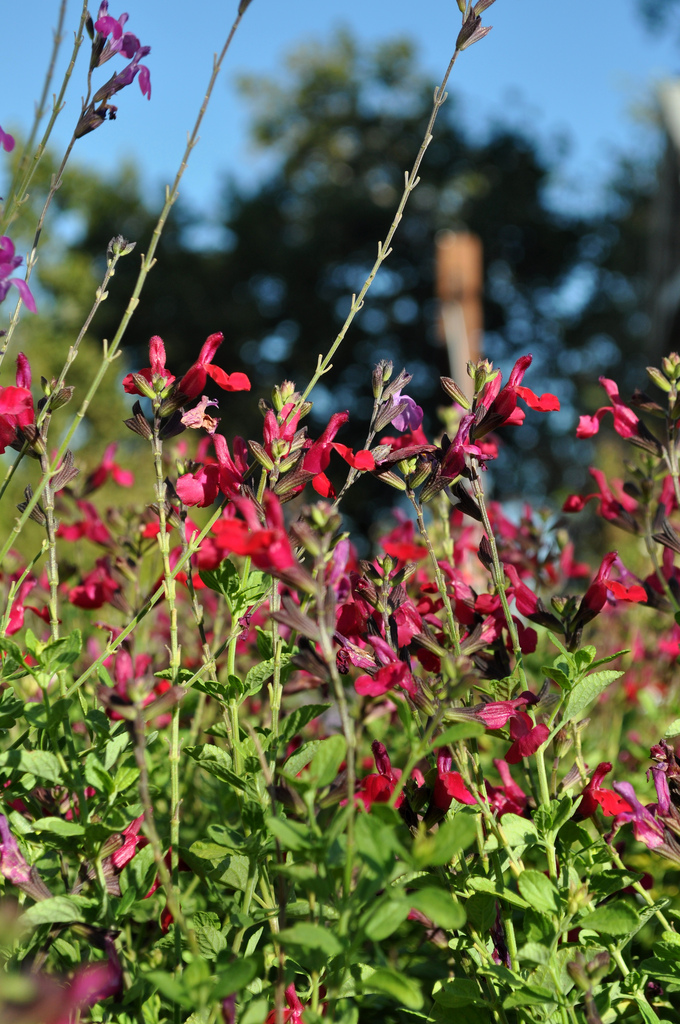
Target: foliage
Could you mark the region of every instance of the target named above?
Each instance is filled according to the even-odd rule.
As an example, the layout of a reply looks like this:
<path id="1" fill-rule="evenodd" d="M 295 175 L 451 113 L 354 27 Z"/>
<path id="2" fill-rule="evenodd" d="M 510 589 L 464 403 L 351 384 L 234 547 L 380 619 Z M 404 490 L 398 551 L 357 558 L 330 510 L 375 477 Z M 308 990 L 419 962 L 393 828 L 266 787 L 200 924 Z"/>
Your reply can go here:
<path id="1" fill-rule="evenodd" d="M 443 430 L 424 420 L 411 374 L 384 357 L 367 373 L 370 407 L 355 445 L 339 440 L 350 413 L 338 410 L 313 420 L 313 397 L 393 243 L 392 274 L 406 267 L 424 202 L 411 214 L 421 168 L 454 61 L 436 92 L 423 146 L 415 134 L 416 113 L 424 109 L 404 51 L 383 51 L 373 72 L 387 105 L 414 102 L 412 128 L 379 115 L 381 148 L 401 165 L 404 141 L 417 154 L 394 218 L 335 342 L 315 367 L 296 359 L 295 372 L 312 376 L 304 392 L 283 380 L 260 405 L 258 428 L 226 441 L 206 385 L 219 388 L 221 412 L 234 423 L 252 385 L 236 361 L 221 366 L 222 333 L 213 333 L 184 360 L 155 333 L 122 381 L 131 456 L 112 435 L 99 464 L 82 473 L 71 446 L 76 430 L 96 401 L 111 421 L 112 407 L 99 391 L 146 285 L 181 175 L 166 197 L 119 324 L 106 327 L 88 385 L 76 384 L 86 330 L 99 334 L 111 279 L 121 280 L 134 246 L 118 233 L 107 244 L 99 279 L 78 282 L 92 305 L 84 328 L 73 330 L 67 363 L 41 377 L 39 402 L 26 352 L 17 352 L 15 380 L 0 387 L 0 449 L 15 456 L 0 490 L 6 501 L 19 480 L 25 497 L 4 545 L 0 634 L 0 959 L 0 1017 L 9 1021 L 226 1024 L 411 1021 L 523 1024 L 676 1024 L 680 986 L 675 878 L 680 860 L 680 764 L 676 756 L 680 593 L 678 571 L 680 355 L 647 370 L 661 400 L 640 392 L 625 402 L 614 379 L 600 378 L 608 404 L 580 416 L 578 442 L 594 437 L 609 417 L 630 454 L 625 484 L 591 468 L 597 491 L 567 497 L 564 514 L 580 513 L 591 500 L 603 521 L 635 538 L 648 563 L 636 576 L 613 550 L 593 569 L 576 559 L 573 545 L 528 504 L 514 513 L 488 498 L 485 469 L 508 472 L 503 439 L 561 411 L 559 397 L 540 387 L 530 355 L 520 354 L 505 381 L 489 359 L 470 364 L 471 391 L 443 375 Z M 149 93 L 148 51 L 103 4 L 89 30 L 92 43 L 86 93 L 73 139 L 103 128 L 113 97 L 136 80 Z M 259 120 L 260 134 L 290 148 L 281 181 L 302 201 L 304 176 L 323 194 L 334 165 L 318 158 L 340 132 L 339 119 L 322 146 L 312 127 L 330 65 L 323 59 L 296 100 L 310 135 L 306 140 L 287 96 L 269 98 L 279 117 Z M 31 273 L 51 204 L 64 201 L 65 160 L 51 176 L 24 277 L 9 235 L 0 240 L 0 299 L 15 285 L 20 297 L 3 340 L 0 363 L 35 305 Z M 366 482 L 396 497 L 392 530 L 380 533 L 371 559 L 360 559 L 341 518 L 348 491 L 364 498 Z M 504 220 L 523 217 L 535 191 L 503 197 L 489 185 L 478 212 L 501 247 Z M 454 59 L 489 31 L 480 20 L 491 0 L 463 1 Z M 351 66 L 357 51 L 344 39 L 332 78 L 346 92 L 350 125 L 363 108 Z M 9 230 L 23 210 L 32 153 L 19 154 L 3 214 Z M 314 246 L 354 272 L 369 259 L 360 244 L 348 257 L 328 232 Z M 560 244 L 577 235 L 534 209 L 553 241 L 555 267 L 561 267 Z M 370 192 L 369 133 L 351 158 Z M 271 211 L 304 231 L 312 221 L 272 197 Z M 131 61 L 103 84 L 95 75 L 106 59 Z M 434 188 L 443 188 L 445 160 L 432 143 Z M 499 161 L 517 150 L 498 137 L 485 152 Z M 514 292 L 538 288 L 539 267 Z M 135 484 L 147 504 L 119 497 Z M 444 152 L 455 134 L 450 122 L 439 136 Z M 320 132 L 343 113 L 333 104 Z M 517 261 L 539 259 L 530 245 Z"/>

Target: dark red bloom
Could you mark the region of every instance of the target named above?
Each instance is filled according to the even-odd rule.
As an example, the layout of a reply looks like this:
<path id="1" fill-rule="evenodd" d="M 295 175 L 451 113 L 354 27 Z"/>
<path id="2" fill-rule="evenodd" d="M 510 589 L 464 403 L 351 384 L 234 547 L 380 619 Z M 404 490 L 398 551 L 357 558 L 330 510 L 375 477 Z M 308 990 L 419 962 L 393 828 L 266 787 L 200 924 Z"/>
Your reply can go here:
<path id="1" fill-rule="evenodd" d="M 505 759 L 509 764 L 517 764 L 524 758 L 533 754 L 546 742 L 551 732 L 546 724 L 535 725 L 529 715 L 524 712 L 519 712 L 510 724 L 510 735 L 514 741 L 506 754 Z"/>
<path id="2" fill-rule="evenodd" d="M 530 389 L 520 385 L 532 359 L 532 355 L 525 355 L 517 360 L 509 376 L 507 384 L 500 391 L 501 375 L 497 374 L 495 378 L 487 383 L 479 401 L 475 417 L 476 422 L 469 434 L 473 441 L 504 425 L 517 425 L 523 423 L 525 413 L 517 407 L 518 397 L 522 398 L 530 408 L 539 411 L 559 411 L 560 404 L 556 396 L 548 393 L 538 396 Z"/>
<path id="3" fill-rule="evenodd" d="M 452 758 L 448 748 L 438 750 L 437 757 L 437 778 L 434 789 L 433 798 L 435 806 L 441 810 L 448 810 L 453 800 L 469 805 L 475 805 L 477 800 L 467 788 L 461 775 L 458 771 L 451 771 L 452 765 Z"/>
<path id="4" fill-rule="evenodd" d="M 178 392 L 188 399 L 195 398 L 202 394 L 205 388 L 207 377 L 210 376 L 223 390 L 230 391 L 250 390 L 250 381 L 245 374 L 238 372 L 229 375 L 221 368 L 213 364 L 214 357 L 223 340 L 223 334 L 219 332 L 209 336 L 200 351 L 198 358 L 181 379 L 177 387 Z"/>

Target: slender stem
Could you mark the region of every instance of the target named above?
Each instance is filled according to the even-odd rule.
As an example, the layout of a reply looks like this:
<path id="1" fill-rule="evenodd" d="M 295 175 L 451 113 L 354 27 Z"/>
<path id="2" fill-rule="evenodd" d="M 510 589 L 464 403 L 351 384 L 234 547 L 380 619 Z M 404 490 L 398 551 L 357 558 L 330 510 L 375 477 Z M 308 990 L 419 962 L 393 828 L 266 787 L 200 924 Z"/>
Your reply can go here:
<path id="1" fill-rule="evenodd" d="M 225 57 L 240 23 L 246 6 L 242 3 L 220 54 L 213 60 L 213 71 L 197 118 L 186 147 L 172 187 L 166 188 L 166 199 L 153 232 L 148 252 L 142 259 L 142 263 L 134 289 L 114 337 L 110 343 L 105 342 L 103 360 L 83 402 L 64 438 L 50 469 L 50 474 L 55 472 L 76 430 L 84 418 L 91 402 L 105 376 L 108 369 L 115 359 L 128 325 L 139 303 L 139 298 L 147 278 L 155 262 L 155 253 L 169 214 L 179 194 L 179 186 L 192 151 L 196 144 L 203 119 Z M 2 562 L 29 518 L 47 483 L 44 476 L 23 513 L 14 526 L 0 552 L 0 562 Z"/>
<path id="2" fill-rule="evenodd" d="M 63 79 L 59 94 L 54 100 L 52 114 L 30 165 L 26 167 L 29 152 L 32 148 L 35 137 L 43 115 L 59 48 L 62 40 L 62 33 L 67 4 L 67 0 L 62 0 L 57 27 L 54 33 L 54 43 L 41 98 L 36 113 L 31 133 L 13 179 L 0 223 L 0 233 L 2 235 L 14 218 L 17 210 L 24 200 L 28 189 L 46 148 L 56 120 L 63 107 L 64 98 L 82 42 L 87 12 L 87 0 L 83 2 L 79 26 L 74 37 L 74 44 L 70 60 Z M 16 183 L 25 166 L 24 176 L 19 184 Z M 4 353 L 4 347 L 0 352 L 0 364 Z"/>
<path id="3" fill-rule="evenodd" d="M 418 173 L 423 159 L 433 137 L 432 133 L 439 110 L 447 98 L 446 85 L 459 53 L 457 49 L 452 56 L 440 86 L 434 91 L 434 103 L 424 137 L 410 173 L 405 174 L 405 187 L 392 223 L 384 242 L 379 243 L 377 257 L 370 272 L 358 294 L 353 296 L 349 313 L 339 333 L 336 337 L 325 357 L 319 357 L 315 373 L 289 416 L 294 415 L 306 400 L 322 376 L 331 369 L 331 362 L 355 317 L 363 306 L 365 297 L 379 269 L 391 251 L 391 244 L 402 218 L 403 213 L 411 193 L 416 187 L 419 181 Z"/>
<path id="4" fill-rule="evenodd" d="M 476 467 L 473 462 L 471 479 L 474 496 L 479 506 L 483 524 L 491 552 L 493 569 L 493 577 L 497 592 L 500 598 L 513 650 L 520 683 L 526 688 L 527 682 L 523 664 L 523 656 L 519 640 L 518 632 L 509 605 L 506 592 L 505 575 L 498 553 L 494 532 L 489 518 L 480 477 Z"/>
<path id="5" fill-rule="evenodd" d="M 459 626 L 455 618 L 446 582 L 435 551 L 424 521 L 422 506 L 417 500 L 413 492 L 409 490 L 407 495 L 416 513 L 420 533 L 426 544 L 433 570 L 438 591 L 443 602 L 446 614 L 448 631 L 454 646 L 454 650 L 457 657 L 461 655 Z"/>

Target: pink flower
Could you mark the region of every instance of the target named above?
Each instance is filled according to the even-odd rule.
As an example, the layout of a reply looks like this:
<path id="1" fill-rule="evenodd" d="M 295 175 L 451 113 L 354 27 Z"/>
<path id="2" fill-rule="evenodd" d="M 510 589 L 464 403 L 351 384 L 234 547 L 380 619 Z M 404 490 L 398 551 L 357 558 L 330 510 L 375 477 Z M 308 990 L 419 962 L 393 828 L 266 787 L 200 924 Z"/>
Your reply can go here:
<path id="1" fill-rule="evenodd" d="M 250 390 L 250 381 L 245 374 L 238 372 L 229 375 L 219 367 L 213 364 L 214 357 L 223 340 L 222 332 L 210 335 L 202 347 L 197 360 L 189 369 L 179 382 L 177 390 L 187 399 L 197 398 L 205 388 L 207 377 L 210 376 L 223 390 L 230 391 Z"/>
<path id="2" fill-rule="evenodd" d="M 33 423 L 35 419 L 33 399 L 30 389 L 31 383 L 30 367 L 27 359 L 23 353 L 19 353 L 17 359 L 16 386 L 0 387 L 0 454 L 4 453 L 7 447 L 15 443 L 17 435 L 17 428 L 26 426 Z M 2 285 L 0 279 L 0 290 Z M 0 302 L 2 296 L 0 291 Z"/>
<path id="3" fill-rule="evenodd" d="M 598 432 L 601 420 L 608 411 L 613 415 L 615 431 L 623 438 L 629 438 L 638 436 L 640 429 L 640 421 L 633 411 L 621 400 L 617 384 L 612 380 L 601 376 L 599 382 L 612 402 L 612 405 L 599 408 L 593 416 L 581 415 L 575 436 L 582 438 L 590 438 Z"/>
<path id="4" fill-rule="evenodd" d="M 95 507 L 89 502 L 82 500 L 77 500 L 76 505 L 83 514 L 83 519 L 75 523 L 69 524 L 61 524 L 57 531 L 57 536 L 71 542 L 79 540 L 84 537 L 104 547 L 109 547 L 113 545 L 113 539 L 108 529 L 101 519 Z"/>
<path id="5" fill-rule="evenodd" d="M 209 399 L 205 394 L 195 408 L 184 413 L 181 418 L 181 422 L 185 427 L 195 429 L 205 429 L 208 434 L 214 434 L 219 423 L 219 419 L 212 416 L 205 411 L 209 407 L 217 407 L 219 402 Z"/>
<path id="6" fill-rule="evenodd" d="M 597 482 L 599 490 L 585 496 L 571 495 L 564 502 L 563 511 L 570 513 L 580 512 L 590 500 L 595 500 L 599 502 L 599 514 L 606 520 L 614 523 L 623 529 L 635 533 L 639 529 L 633 515 L 638 507 L 638 502 L 624 491 L 622 481 L 617 479 L 612 479 L 610 487 L 607 483 L 604 473 L 595 467 L 591 467 L 588 472 Z"/>
<path id="7" fill-rule="evenodd" d="M 106 448 L 100 464 L 89 476 L 86 483 L 87 492 L 98 489 L 110 478 L 120 486 L 131 487 L 134 483 L 134 476 L 132 472 L 124 469 L 114 461 L 114 456 L 117 449 L 117 444 L 115 441 Z"/>

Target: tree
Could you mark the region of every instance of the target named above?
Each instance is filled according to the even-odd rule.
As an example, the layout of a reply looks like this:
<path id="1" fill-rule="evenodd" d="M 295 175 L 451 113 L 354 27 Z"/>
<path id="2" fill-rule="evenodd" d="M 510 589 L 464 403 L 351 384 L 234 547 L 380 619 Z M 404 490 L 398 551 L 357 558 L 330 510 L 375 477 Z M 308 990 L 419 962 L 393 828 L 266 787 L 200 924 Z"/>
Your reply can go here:
<path id="1" fill-rule="evenodd" d="M 222 330 L 227 338 L 223 359 L 226 370 L 245 370 L 261 394 L 285 376 L 304 386 L 313 372 L 318 354 L 327 350 L 373 260 L 378 240 L 385 237 L 432 106 L 432 84 L 418 71 L 412 46 L 400 40 L 364 50 L 345 33 L 328 45 L 300 49 L 290 57 L 282 81 L 244 80 L 243 88 L 253 107 L 253 136 L 277 158 L 275 169 L 255 190 L 229 183 L 220 215 L 232 244 L 223 251 L 195 252 L 186 246 L 183 229 L 189 222 L 180 207 L 164 240 L 126 342 L 136 350 L 129 358 L 143 364 L 149 335 L 162 334 L 172 363 L 183 368 L 209 331 Z M 560 155 L 547 156 L 536 139 L 496 122 L 481 139 L 467 129 L 461 104 L 451 95 L 443 108 L 421 171 L 422 181 L 410 199 L 391 254 L 334 362 L 334 370 L 317 389 L 310 433 L 317 435 L 331 411 L 348 407 L 353 418 L 342 441 L 361 446 L 370 410 L 370 371 L 378 358 L 389 358 L 415 375 L 408 392 L 426 409 L 426 430 L 440 430 L 436 409 L 447 402 L 437 383 L 439 374 L 447 371 L 445 351 L 438 342 L 433 277 L 433 241 L 438 229 L 465 227 L 482 237 L 485 259 L 485 354 L 507 368 L 518 354 L 532 351 L 542 387 L 558 392 L 565 411 L 549 421 L 550 443 L 524 430 L 533 449 L 513 453 L 511 431 L 506 432 L 512 469 L 503 482 L 524 493 L 546 491 L 562 480 L 567 462 L 583 458 L 573 452 L 574 398 L 596 382 L 597 373 L 639 361 L 646 326 L 639 306 L 645 281 L 638 261 L 650 177 L 629 169 L 614 188 L 611 208 L 592 218 L 565 216 L 549 206 L 544 197 Z M 109 239 L 119 231 L 143 243 L 152 222 L 128 176 L 123 206 L 129 221 L 121 228 L 122 207 L 113 198 L 122 181 L 84 189 L 77 183 L 60 201 L 81 201 L 83 228 L 76 248 L 101 260 Z M 125 260 L 95 326 L 100 335 L 112 335 L 136 272 L 135 259 Z M 223 429 L 257 439 L 262 425 L 248 418 L 247 402 L 231 395 L 223 405 Z M 138 223 L 128 218 L 133 206 Z"/>

